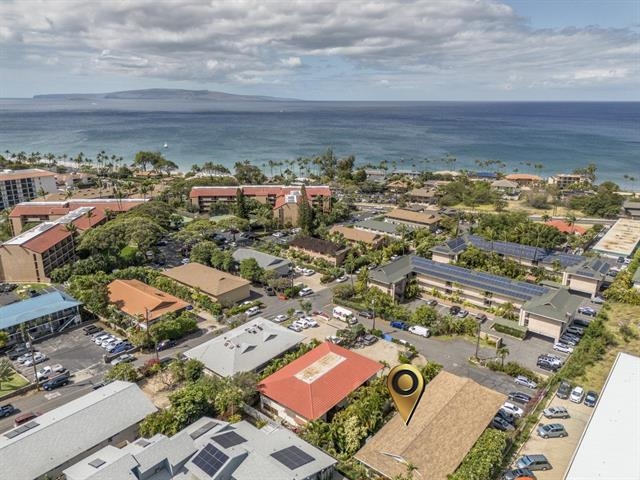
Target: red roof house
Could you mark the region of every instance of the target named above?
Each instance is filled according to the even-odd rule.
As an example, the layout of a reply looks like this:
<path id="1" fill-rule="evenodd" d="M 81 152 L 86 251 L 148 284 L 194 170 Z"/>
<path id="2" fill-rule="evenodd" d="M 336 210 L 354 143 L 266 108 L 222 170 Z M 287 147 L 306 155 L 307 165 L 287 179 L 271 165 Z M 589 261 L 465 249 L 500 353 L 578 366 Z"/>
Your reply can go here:
<path id="1" fill-rule="evenodd" d="M 573 224 L 574 225 L 569 225 L 568 223 L 558 219 L 558 220 L 547 221 L 546 224 L 555 228 L 563 233 L 570 234 L 576 234 L 581 235 L 585 233 L 587 229 L 581 226 Z"/>
<path id="2" fill-rule="evenodd" d="M 309 352 L 263 380 L 258 386 L 261 396 L 261 402 L 263 409 L 278 416 L 292 425 L 303 425 L 309 421 L 324 418 L 327 412 L 343 403 L 348 395 L 376 375 L 384 367 L 379 363 L 329 342 L 325 342 Z"/>

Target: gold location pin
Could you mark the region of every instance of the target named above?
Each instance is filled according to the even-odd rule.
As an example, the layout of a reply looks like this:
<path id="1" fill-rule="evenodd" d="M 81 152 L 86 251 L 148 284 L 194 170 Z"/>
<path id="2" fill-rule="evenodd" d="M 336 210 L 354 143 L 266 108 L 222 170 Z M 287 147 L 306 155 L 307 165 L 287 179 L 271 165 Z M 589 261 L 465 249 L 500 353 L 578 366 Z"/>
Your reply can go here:
<path id="1" fill-rule="evenodd" d="M 388 375 L 387 380 L 387 386 L 398 412 L 405 422 L 407 426 L 417 406 L 424 391 L 425 386 L 423 377 L 420 371 L 414 366 L 410 364 L 400 364 L 392 369 Z"/>

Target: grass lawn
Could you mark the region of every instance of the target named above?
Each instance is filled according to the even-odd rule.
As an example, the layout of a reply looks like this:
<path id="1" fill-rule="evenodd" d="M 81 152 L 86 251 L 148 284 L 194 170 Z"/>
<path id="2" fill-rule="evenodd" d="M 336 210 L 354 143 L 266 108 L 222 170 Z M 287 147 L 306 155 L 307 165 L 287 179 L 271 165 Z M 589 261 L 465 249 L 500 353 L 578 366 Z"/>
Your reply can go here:
<path id="1" fill-rule="evenodd" d="M 0 389 L 0 398 L 14 391 L 19 388 L 26 386 L 29 383 L 28 380 L 18 373 L 16 372 L 10 380 L 6 382 L 2 382 Z"/>
<path id="2" fill-rule="evenodd" d="M 523 212 L 529 215 L 547 215 L 552 216 L 553 212 L 553 206 L 549 209 L 539 209 L 528 206 L 525 200 L 518 200 L 514 201 L 508 201 L 504 211 L 513 212 Z M 497 213 L 493 204 L 477 205 L 474 209 L 461 203 L 452 207 L 462 210 L 469 211 L 469 212 L 474 210 L 479 213 L 484 213 L 488 212 L 493 213 Z M 582 212 L 575 210 L 570 210 L 563 206 L 558 206 L 554 216 L 559 217 L 565 217 L 569 212 L 579 218 L 584 216 Z"/>
<path id="3" fill-rule="evenodd" d="M 640 356 L 640 306 L 635 306 L 617 303 L 611 303 L 607 313 L 609 318 L 606 324 L 608 329 L 613 333 L 617 344 L 611 348 L 599 362 L 587 368 L 585 374 L 581 377 L 577 383 L 584 386 L 585 390 L 594 390 L 599 392 L 602 388 L 616 357 L 619 352 L 625 352 L 636 356 Z M 636 337 L 626 340 L 620 332 L 620 326 L 625 324 L 629 325 Z"/>

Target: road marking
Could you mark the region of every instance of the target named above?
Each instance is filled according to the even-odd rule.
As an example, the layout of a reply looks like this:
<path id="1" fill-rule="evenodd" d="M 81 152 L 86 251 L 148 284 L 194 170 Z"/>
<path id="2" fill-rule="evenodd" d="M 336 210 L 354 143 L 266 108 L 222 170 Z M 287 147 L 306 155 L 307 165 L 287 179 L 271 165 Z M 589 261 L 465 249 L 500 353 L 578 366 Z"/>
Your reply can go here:
<path id="1" fill-rule="evenodd" d="M 54 392 L 45 394 L 44 396 L 47 400 L 51 400 L 60 396 L 61 396 L 61 392 L 57 391 L 59 392 Z"/>

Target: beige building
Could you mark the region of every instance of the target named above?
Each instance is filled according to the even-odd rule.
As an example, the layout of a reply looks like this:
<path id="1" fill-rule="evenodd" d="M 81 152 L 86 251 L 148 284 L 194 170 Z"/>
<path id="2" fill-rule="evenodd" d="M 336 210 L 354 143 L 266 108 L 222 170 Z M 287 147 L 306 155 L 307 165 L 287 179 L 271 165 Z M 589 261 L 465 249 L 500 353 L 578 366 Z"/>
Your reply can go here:
<path id="1" fill-rule="evenodd" d="M 386 243 L 387 238 L 383 235 L 369 231 L 352 228 L 340 225 L 336 225 L 330 229 L 330 233 L 336 233 L 342 235 L 347 242 L 354 243 L 362 243 L 376 250 Z"/>
<path id="2" fill-rule="evenodd" d="M 537 175 L 528 174 L 520 173 L 513 173 L 515 174 L 510 174 L 503 177 L 507 180 L 515 182 L 522 187 L 530 187 L 541 184 L 543 181 L 543 179 Z"/>
<path id="3" fill-rule="evenodd" d="M 592 258 L 578 265 L 567 267 L 563 274 L 562 284 L 571 290 L 586 293 L 592 296 L 596 296 L 598 294 L 607 274 L 610 269 L 610 265 L 606 262 L 598 258 Z"/>
<path id="4" fill-rule="evenodd" d="M 55 178 L 55 174 L 46 170 L 38 169 L 26 169 L 24 170 L 10 170 L 0 171 L 0 210 L 8 209 L 21 202 L 28 201 L 33 199 L 39 196 L 41 192 L 50 193 L 56 192 L 57 188 Z"/>
<path id="5" fill-rule="evenodd" d="M 591 183 L 589 179 L 585 175 L 575 174 L 558 174 L 548 178 L 548 184 L 557 186 L 560 189 L 564 189 L 570 186 L 575 184 L 586 183 Z"/>
<path id="6" fill-rule="evenodd" d="M 405 224 L 414 227 L 419 227 L 436 228 L 441 218 L 436 212 L 418 212 L 399 208 L 397 208 L 386 214 L 385 221 L 396 224 Z"/>
<path id="7" fill-rule="evenodd" d="M 341 246 L 327 240 L 311 237 L 297 237 L 289 245 L 290 250 L 299 252 L 307 255 L 315 259 L 322 259 L 335 266 L 340 266 L 343 262 L 350 248 L 342 248 Z"/>
<path id="8" fill-rule="evenodd" d="M 242 278 L 223 271 L 206 266 L 196 262 L 192 262 L 185 265 L 180 266 L 163 271 L 162 274 L 186 286 L 194 289 L 206 294 L 222 305 L 228 306 L 246 299 L 250 297 L 250 288 L 251 282 Z"/>
<path id="9" fill-rule="evenodd" d="M 557 341 L 571 323 L 574 317 L 576 311 L 582 302 L 583 298 L 579 296 L 571 294 L 568 289 L 563 288 L 556 290 L 550 290 L 544 294 L 527 301 L 521 308 L 519 316 L 519 322 L 520 326 L 526 327 L 528 331 L 551 338 Z"/>
<path id="10" fill-rule="evenodd" d="M 133 319 L 137 320 L 139 325 L 144 328 L 147 324 L 158 320 L 170 313 L 178 313 L 184 310 L 188 305 L 186 302 L 178 298 L 135 279 L 116 279 L 108 285 L 108 294 L 110 303 Z"/>

